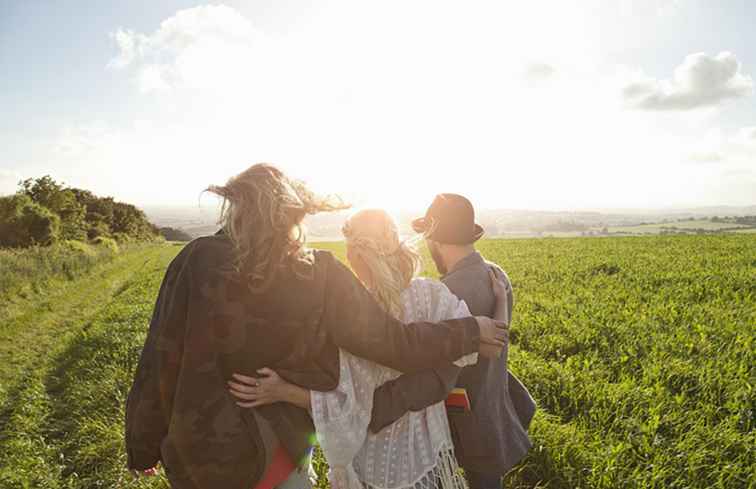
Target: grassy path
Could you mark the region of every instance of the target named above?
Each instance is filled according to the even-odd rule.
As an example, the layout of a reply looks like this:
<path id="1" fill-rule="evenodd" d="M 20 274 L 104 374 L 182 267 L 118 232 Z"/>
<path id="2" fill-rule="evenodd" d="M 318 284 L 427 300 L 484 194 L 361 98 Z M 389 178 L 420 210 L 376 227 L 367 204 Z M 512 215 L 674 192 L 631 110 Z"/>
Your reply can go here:
<path id="1" fill-rule="evenodd" d="M 165 268 L 180 248 L 164 245 L 126 251 L 111 262 L 96 267 L 93 272 L 77 280 L 56 284 L 43 293 L 20 299 L 6 308 L 0 322 L 0 487 L 97 487 L 81 483 L 78 467 L 70 462 L 80 453 L 70 447 L 76 422 L 82 419 L 75 416 L 76 408 L 99 396 L 110 396 L 122 403 L 123 393 L 97 389 L 84 392 L 77 390 L 78 385 L 92 387 L 104 378 L 104 371 L 112 361 L 85 368 L 76 362 L 96 358 L 100 355 L 90 338 L 100 325 L 104 336 L 108 336 L 107 314 L 116 304 L 150 306 Z M 128 292 L 141 283 L 153 291 L 140 290 L 136 297 Z M 145 331 L 144 318 L 137 326 Z M 78 398 L 71 399 L 71 391 L 76 391 Z M 88 418 L 96 413 L 79 413 Z M 144 336 L 131 334 L 140 341 Z"/>

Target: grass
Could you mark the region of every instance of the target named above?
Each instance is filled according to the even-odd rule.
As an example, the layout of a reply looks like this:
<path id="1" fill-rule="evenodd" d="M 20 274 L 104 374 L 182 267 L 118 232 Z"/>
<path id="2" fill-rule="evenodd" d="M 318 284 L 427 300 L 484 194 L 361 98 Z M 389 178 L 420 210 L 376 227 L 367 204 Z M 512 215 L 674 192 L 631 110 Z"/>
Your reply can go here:
<path id="1" fill-rule="evenodd" d="M 754 385 L 756 381 L 756 237 L 748 234 L 720 236 L 488 240 L 480 242 L 481 252 L 507 269 L 516 291 L 510 364 L 538 400 L 539 411 L 530 430 L 535 445 L 528 457 L 505 478 L 504 488 L 755 488 Z M 122 436 L 124 402 L 165 266 L 181 247 L 158 245 L 123 251 L 110 261 L 94 265 L 87 274 L 55 283 L 55 288 L 14 299 L 14 308 L 0 319 L 0 488 L 168 487 L 163 477 L 135 480 L 126 475 Z M 342 243 L 319 244 L 343 257 Z M 317 459 L 321 487 L 325 487 L 323 460 Z M 437 275 L 429 265 L 425 274 Z"/>
<path id="2" fill-rule="evenodd" d="M 681 236 L 512 242 L 485 241 L 481 246 L 483 253 L 510 271 L 517 297 L 513 325 L 512 369 L 522 378 L 542 407 L 533 427 L 536 450 L 507 480 L 507 487 L 531 487 L 548 482 L 548 487 L 728 488 L 752 487 L 755 462 L 753 420 L 755 367 L 754 330 L 756 323 L 756 242 L 752 236 Z"/>
<path id="3" fill-rule="evenodd" d="M 52 488 L 141 487 L 161 481 L 133 481 L 123 469 L 125 464 L 122 436 L 123 405 L 150 314 L 154 296 L 167 264 L 180 248 L 166 245 L 134 248 L 123 252 L 111 261 L 92 267 L 88 275 L 58 285 L 55 289 L 19 299 L 14 310 L 3 317 L 3 328 L 0 332 L 0 488 Z"/>
<path id="4" fill-rule="evenodd" d="M 37 247 L 25 249 L 0 249 L 0 297 L 9 300 L 17 296 L 24 296 L 31 293 L 38 292 L 58 280 L 72 280 L 89 272 L 98 264 L 109 261 L 118 253 L 118 248 L 109 243 L 104 241 L 102 245 L 90 245 L 76 241 L 69 241 L 46 247 Z"/>

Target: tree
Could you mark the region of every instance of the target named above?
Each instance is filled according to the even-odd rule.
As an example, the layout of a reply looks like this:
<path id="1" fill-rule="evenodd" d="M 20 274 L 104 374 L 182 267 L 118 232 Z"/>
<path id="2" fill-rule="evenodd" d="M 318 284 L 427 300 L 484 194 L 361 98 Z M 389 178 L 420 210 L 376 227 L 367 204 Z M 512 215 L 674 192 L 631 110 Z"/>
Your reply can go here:
<path id="1" fill-rule="evenodd" d="M 84 240 L 102 237 L 114 237 L 122 241 L 138 241 L 151 240 L 158 236 L 158 229 L 148 221 L 145 214 L 133 205 L 117 202 L 110 197 L 101 198 L 87 190 L 65 187 L 47 175 L 36 179 L 26 179 L 19 184 L 18 198 L 13 201 L 14 209 L 18 206 L 19 211 L 13 210 L 13 215 L 17 216 L 24 208 L 25 216 L 45 228 L 45 219 L 50 220 L 48 227 L 51 234 L 49 239 L 44 238 L 42 231 L 27 229 L 38 234 L 23 238 L 16 236 L 15 241 L 26 242 L 30 239 L 37 243 L 43 243 L 58 237 L 69 240 Z M 15 231 L 22 232 L 18 218 L 14 217 Z M 6 201 L 7 207 L 12 205 Z"/>
<path id="2" fill-rule="evenodd" d="M 35 179 L 27 179 L 21 182 L 21 192 L 31 198 L 32 201 L 58 215 L 60 219 L 60 231 L 62 239 L 81 240 L 86 239 L 87 235 L 85 221 L 86 207 L 79 202 L 73 192 L 54 180 L 48 175 Z"/>
<path id="3" fill-rule="evenodd" d="M 144 212 L 132 205 L 119 202 L 113 202 L 113 219 L 111 225 L 111 231 L 115 234 L 117 233 L 126 235 L 137 240 L 153 240 L 158 234 L 158 228 L 153 225 L 148 221 Z"/>
<path id="4" fill-rule="evenodd" d="M 12 196 L 0 197 L 0 246 L 17 247 L 26 247 L 36 245 L 46 245 L 50 244 L 59 238 L 60 224 L 60 218 L 49 210 L 35 202 L 26 194 L 17 194 Z"/>
<path id="5" fill-rule="evenodd" d="M 69 189 L 74 195 L 77 201 L 86 208 L 85 221 L 85 225 L 88 239 L 94 239 L 98 237 L 110 237 L 112 233 L 111 230 L 111 224 L 113 220 L 113 215 L 114 201 L 112 197 L 107 197 L 103 198 L 95 196 L 91 191 L 75 188 Z"/>

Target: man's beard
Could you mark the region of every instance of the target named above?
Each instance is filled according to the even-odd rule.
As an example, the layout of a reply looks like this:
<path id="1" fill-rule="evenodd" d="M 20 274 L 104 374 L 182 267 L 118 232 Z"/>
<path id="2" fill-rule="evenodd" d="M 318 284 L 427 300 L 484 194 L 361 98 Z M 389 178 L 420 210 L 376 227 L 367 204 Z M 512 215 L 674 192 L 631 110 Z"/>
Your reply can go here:
<path id="1" fill-rule="evenodd" d="M 438 271 L 441 275 L 445 275 L 448 271 L 445 265 L 442 257 L 440 253 L 437 249 L 435 245 L 429 245 L 428 247 L 432 258 L 435 264 Z"/>

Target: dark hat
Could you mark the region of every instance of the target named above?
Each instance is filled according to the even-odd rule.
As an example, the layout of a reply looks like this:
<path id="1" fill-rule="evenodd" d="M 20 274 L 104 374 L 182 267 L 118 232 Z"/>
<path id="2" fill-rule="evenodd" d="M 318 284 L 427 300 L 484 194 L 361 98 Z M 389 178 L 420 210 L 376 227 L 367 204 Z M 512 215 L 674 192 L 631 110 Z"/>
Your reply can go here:
<path id="1" fill-rule="evenodd" d="M 436 196 L 424 217 L 416 219 L 412 222 L 412 227 L 416 232 L 425 234 L 427 239 L 447 244 L 463 245 L 472 243 L 481 238 L 484 233 L 483 227 L 475 223 L 473 206 L 470 201 L 461 195 L 446 193 Z"/>

